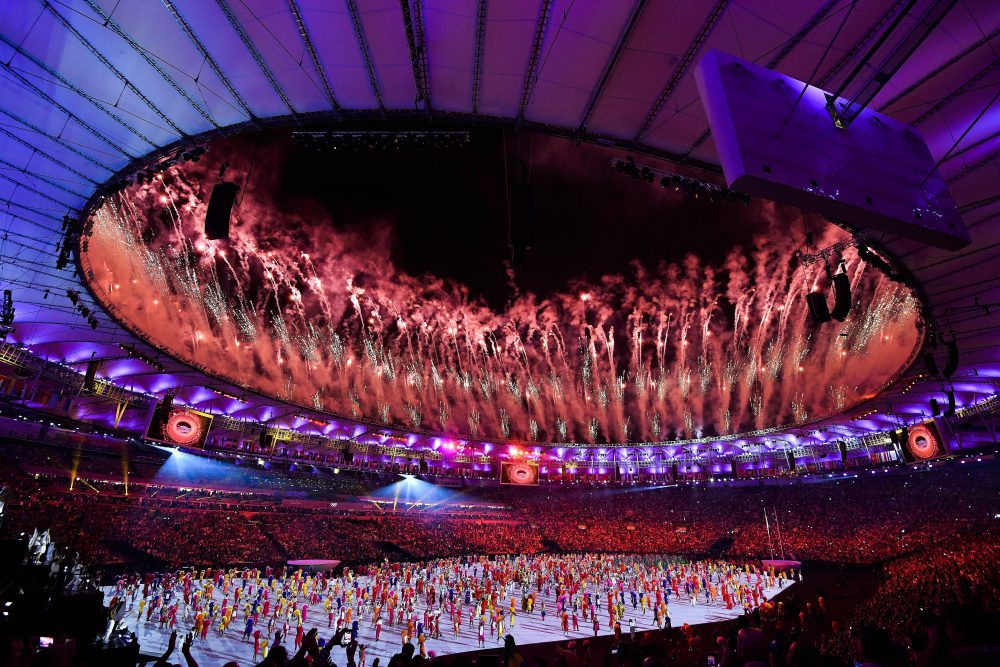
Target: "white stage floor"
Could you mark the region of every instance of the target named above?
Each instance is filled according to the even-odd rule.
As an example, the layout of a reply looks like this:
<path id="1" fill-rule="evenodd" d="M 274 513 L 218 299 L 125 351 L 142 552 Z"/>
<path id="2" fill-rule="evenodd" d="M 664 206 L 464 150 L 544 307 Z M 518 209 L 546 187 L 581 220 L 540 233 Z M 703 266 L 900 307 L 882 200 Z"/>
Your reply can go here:
<path id="1" fill-rule="evenodd" d="M 219 637 L 213 628 L 204 642 L 196 640 L 192 653 L 203 667 L 219 667 L 232 659 L 243 667 L 256 664 L 253 655 L 253 640 L 241 641 L 244 623 L 235 621 L 225 637 Z M 550 613 L 543 624 L 537 607 L 532 615 L 518 613 L 514 630 L 508 630 L 519 645 L 593 637 L 592 621 L 585 622 L 580 618 L 580 631 L 563 635 L 559 615 Z M 668 602 L 668 611 L 674 629 L 686 624 L 694 625 L 729 620 L 742 615 L 742 608 L 727 609 L 724 603 L 693 605 L 671 598 Z M 374 629 L 370 628 L 370 618 L 361 623 L 358 643 L 366 645 L 366 664 L 370 667 L 375 657 L 381 657 L 380 665 L 386 665 L 390 657 L 399 651 L 401 645 L 400 632 L 403 626 L 383 626 L 379 642 L 374 641 Z M 466 612 L 459 637 L 455 640 L 450 622 L 442 622 L 441 639 L 427 639 L 427 651 L 442 655 L 481 650 L 478 645 L 477 628 L 468 626 L 468 612 Z M 126 615 L 128 629 L 137 633 L 142 654 L 159 655 L 165 652 L 170 631 L 160 629 L 158 623 L 139 620 L 136 616 L 137 607 Z M 623 637 L 628 637 L 628 618 L 635 618 L 637 633 L 656 629 L 651 611 L 643 615 L 640 607 L 633 612 L 630 603 L 621 624 Z M 328 620 L 321 607 L 315 612 L 311 608 L 304 628 L 318 627 L 320 639 L 331 637 L 335 630 L 326 628 Z M 184 633 L 192 629 L 192 623 L 179 618 L 177 650 L 171 662 L 182 662 L 180 651 Z M 613 630 L 607 627 L 607 611 L 602 609 L 598 616 L 601 622 L 600 636 L 613 635 Z M 294 628 L 283 643 L 290 656 L 294 653 Z M 545 600 L 546 609 L 556 609 L 557 605 L 553 595 L 540 595 L 539 601 Z M 498 648 L 503 645 L 495 636 L 491 638 L 487 627 L 486 648 Z M 334 649 L 333 658 L 337 664 L 346 665 L 346 656 L 342 649 Z M 767 599 L 775 597 L 782 589 L 764 588 Z M 109 600 L 114 590 L 107 588 L 105 603 Z M 788 590 L 794 584 L 786 582 L 783 590 Z M 214 597 L 220 602 L 222 596 L 218 591 Z M 422 603 L 416 607 L 422 613 Z"/>

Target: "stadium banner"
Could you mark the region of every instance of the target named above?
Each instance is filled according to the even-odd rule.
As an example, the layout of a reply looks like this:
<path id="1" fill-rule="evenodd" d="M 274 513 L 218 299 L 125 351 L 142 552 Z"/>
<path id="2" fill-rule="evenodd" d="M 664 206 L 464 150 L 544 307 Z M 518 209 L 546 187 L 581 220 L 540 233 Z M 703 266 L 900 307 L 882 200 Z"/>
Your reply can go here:
<path id="1" fill-rule="evenodd" d="M 904 459 L 909 462 L 920 462 L 935 459 L 950 454 L 934 419 L 909 427 L 906 431 L 906 438 L 902 446 Z"/>
<path id="2" fill-rule="evenodd" d="M 186 407 L 160 402 L 153 411 L 145 436 L 146 440 L 175 446 L 203 448 L 213 420 L 212 415 Z"/>
<path id="3" fill-rule="evenodd" d="M 501 462 L 500 479 L 500 484 L 506 484 L 524 486 L 539 486 L 539 467 L 537 463 L 523 462 Z"/>

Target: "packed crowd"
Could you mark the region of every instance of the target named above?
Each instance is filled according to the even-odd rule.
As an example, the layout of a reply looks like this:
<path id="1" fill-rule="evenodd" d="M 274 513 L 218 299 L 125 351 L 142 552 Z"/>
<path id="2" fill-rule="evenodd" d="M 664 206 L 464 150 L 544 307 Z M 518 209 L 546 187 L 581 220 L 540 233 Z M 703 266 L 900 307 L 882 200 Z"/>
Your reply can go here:
<path id="1" fill-rule="evenodd" d="M 995 640 L 995 625 L 1000 617 L 1000 542 L 993 536 L 943 544 L 897 560 L 886 566 L 883 580 L 871 596 L 855 608 L 846 623 L 832 622 L 824 648 L 829 653 L 846 657 L 852 652 L 856 628 L 880 627 L 887 630 L 885 641 L 891 654 L 912 654 L 920 665 L 955 665 L 1000 663 L 1000 649 L 995 647 L 992 656 L 980 655 L 991 637 Z"/>
<path id="2" fill-rule="evenodd" d="M 533 553 L 544 550 L 695 554 L 710 552 L 749 557 L 780 556 L 805 560 L 869 563 L 895 558 L 933 544 L 946 544 L 992 531 L 1000 505 L 995 489 L 996 462 L 952 466 L 941 470 L 875 475 L 790 486 L 641 488 L 613 489 L 477 487 L 450 494 L 450 499 L 425 508 L 378 506 L 370 502 L 320 502 L 299 506 L 254 493 L 204 492 L 132 482 L 128 496 L 122 484 L 64 476 L 28 472 L 16 461 L 0 461 L 0 480 L 13 490 L 8 503 L 7 532 L 49 528 L 56 539 L 98 562 L 119 562 L 143 554 L 162 566 L 283 563 L 287 558 L 334 558 L 355 564 L 387 557 L 423 558 L 471 553 Z"/>
<path id="3" fill-rule="evenodd" d="M 703 553 L 719 540 L 732 540 L 726 554 L 744 556 L 782 555 L 796 559 L 859 563 L 881 562 L 937 542 L 965 539 L 994 528 L 994 516 L 1000 513 L 1000 497 L 995 493 L 998 462 L 989 462 L 916 472 L 864 474 L 817 483 L 779 486 L 756 486 L 607 489 L 539 488 L 534 489 L 486 488 L 471 492 L 479 497 L 504 500 L 518 515 L 529 517 L 542 536 L 569 550 L 612 550 L 619 548 L 640 552 Z"/>
<path id="4" fill-rule="evenodd" d="M 168 633 L 171 626 L 218 634 L 226 598 L 230 620 L 246 630 L 247 607 L 263 612 L 262 599 L 234 598 L 271 590 L 271 615 L 284 604 L 284 619 L 260 621 L 268 632 L 246 638 L 247 650 L 287 644 L 289 653 L 310 643 L 306 630 L 338 603 L 321 585 L 337 587 L 337 579 L 281 577 L 279 568 L 288 558 L 335 558 L 359 566 L 340 575 L 340 603 L 327 628 L 341 621 L 350 647 L 349 588 L 357 601 L 358 582 L 369 576 L 372 583 L 351 615 L 363 618 L 362 633 L 375 632 L 373 589 L 396 592 L 395 611 L 407 611 L 409 621 L 392 620 L 392 631 L 413 641 L 419 659 L 421 628 L 425 639 L 452 631 L 453 613 L 441 629 L 415 609 L 438 609 L 465 598 L 444 585 L 486 574 L 469 568 L 488 561 L 461 557 L 469 553 L 500 554 L 504 599 L 523 582 L 557 569 L 577 584 L 580 573 L 616 562 L 643 570 L 665 563 L 652 556 L 555 556 L 548 551 L 650 554 L 697 554 L 721 545 L 727 558 L 777 555 L 849 563 L 884 562 L 884 578 L 871 595 L 847 615 L 828 613 L 821 599 L 803 607 L 773 605 L 730 586 L 728 604 L 719 574 L 694 585 L 696 604 L 747 606 L 742 637 L 703 637 L 698 630 L 685 630 L 656 645 L 678 664 L 702 664 L 710 652 L 720 664 L 741 665 L 736 653 L 763 649 L 773 667 L 850 662 L 866 651 L 886 665 L 973 664 L 988 647 L 989 629 L 998 612 L 1000 553 L 994 526 L 1000 507 L 995 485 L 997 462 L 953 466 L 931 471 L 875 474 L 793 486 L 636 488 L 475 487 L 427 507 L 400 506 L 398 512 L 346 493 L 287 505 L 265 493 L 181 488 L 138 478 L 127 496 L 121 483 L 77 475 L 71 491 L 67 476 L 36 468 L 42 452 L 22 457 L 0 457 L 0 482 L 10 490 L 4 529 L 10 534 L 48 527 L 53 539 L 95 561 L 159 569 L 164 575 L 122 578 L 118 597 L 138 630 Z M 497 599 L 482 626 L 495 643 L 529 612 L 522 594 L 515 605 L 513 619 Z M 573 605 L 565 605 L 555 580 L 543 593 L 557 638 L 564 621 L 573 627 Z M 585 664 L 605 648 L 577 646 L 575 654 L 559 656 L 568 667 Z M 291 610 L 285 592 L 290 579 L 309 602 Z M 692 591 L 660 583 L 668 600 L 688 602 Z M 696 572 L 725 571 L 728 566 L 687 562 Z M 656 600 L 639 594 L 633 605 L 651 612 Z M 461 631 L 478 633 L 480 607 Z M 436 583 L 437 600 L 415 589 Z M 591 621 L 600 596 L 588 600 Z M 219 599 L 208 610 L 205 590 Z M 404 594 L 407 568 L 413 592 Z M 199 611 L 192 600 L 195 592 L 203 602 Z M 575 612 L 582 617 L 583 603 L 577 598 Z M 604 619 L 613 632 L 616 618 Z M 382 604 L 383 625 L 390 610 Z"/>

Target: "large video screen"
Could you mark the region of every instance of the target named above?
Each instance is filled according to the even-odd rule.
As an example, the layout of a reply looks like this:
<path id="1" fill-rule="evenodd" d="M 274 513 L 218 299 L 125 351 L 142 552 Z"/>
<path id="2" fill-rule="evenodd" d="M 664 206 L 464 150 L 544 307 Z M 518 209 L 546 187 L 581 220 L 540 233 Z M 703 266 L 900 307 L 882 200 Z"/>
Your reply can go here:
<path id="1" fill-rule="evenodd" d="M 934 459 L 948 454 L 948 450 L 941 437 L 940 432 L 934 419 L 908 428 L 906 440 L 902 447 L 905 461 L 916 462 Z"/>
<path id="2" fill-rule="evenodd" d="M 538 464 L 526 462 L 501 462 L 501 466 L 500 483 L 523 486 L 537 486 L 539 482 Z"/>
<path id="3" fill-rule="evenodd" d="M 189 408 L 160 402 L 153 413 L 145 436 L 147 440 L 158 442 L 174 446 L 195 447 L 203 447 L 213 419 L 212 415 Z"/>

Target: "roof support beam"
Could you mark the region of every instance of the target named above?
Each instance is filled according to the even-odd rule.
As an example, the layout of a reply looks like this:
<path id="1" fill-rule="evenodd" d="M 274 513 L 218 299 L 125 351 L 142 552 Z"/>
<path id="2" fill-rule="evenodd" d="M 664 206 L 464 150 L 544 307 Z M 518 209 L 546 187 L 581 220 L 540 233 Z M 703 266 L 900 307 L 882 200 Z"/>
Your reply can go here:
<path id="1" fill-rule="evenodd" d="M 430 85 L 426 49 L 425 34 L 423 22 L 423 5 L 422 0 L 412 0 L 413 6 L 411 11 L 410 0 L 400 0 L 400 5 L 409 52 L 410 59 L 417 95 L 415 102 L 415 107 L 428 110 L 432 108 L 430 100 Z"/>
<path id="2" fill-rule="evenodd" d="M 47 175 L 21 167 L 0 157 L 0 164 L 11 170 L 19 172 L 28 177 L 40 180 L 51 186 L 68 193 L 74 196 L 85 200 L 88 195 L 77 192 Z"/>
<path id="3" fill-rule="evenodd" d="M 997 194 L 972 202 L 962 205 L 957 208 L 962 215 L 976 210 L 987 207 L 1000 201 L 1000 194 Z"/>
<path id="4" fill-rule="evenodd" d="M 827 0 L 810 18 L 791 39 L 787 40 L 774 56 L 771 58 L 765 66 L 769 69 L 774 69 L 797 47 L 799 43 L 819 25 L 830 13 L 841 0 Z"/>
<path id="5" fill-rule="evenodd" d="M 36 147 L 15 134 L 0 126 L 0 132 L 25 147 L 63 169 L 77 176 L 95 186 L 101 185 L 100 183 L 92 179 L 81 172 Z"/>
<path id="6" fill-rule="evenodd" d="M 129 90 L 174 131 L 182 137 L 188 137 L 187 133 L 178 125 L 161 109 L 140 90 L 134 83 L 112 64 L 105 55 L 81 33 L 47 1 L 43 0 L 43 5 L 61 24 L 69 32 L 82 44 Z"/>
<path id="7" fill-rule="evenodd" d="M 26 211 L 30 211 L 39 217 L 48 219 L 60 224 L 63 222 L 63 216 L 57 216 L 52 214 L 50 210 L 24 205 L 9 198 L 2 201 L 4 205 L 8 207 L 13 206 Z M 32 221 L 32 224 L 48 231 L 57 231 L 56 227 L 48 227 L 36 221 Z M 29 220 L 20 215 L 21 219 Z M 9 257 L 4 260 L 10 262 Z M 12 214 L 8 211 L 4 212 L 8 214 Z M 15 181 L 18 186 L 20 183 Z"/>
<path id="8" fill-rule="evenodd" d="M 377 75 L 374 63 L 371 57 L 365 32 L 356 0 L 346 0 L 346 2 L 351 19 L 353 28 L 369 79 L 370 85 L 373 93 L 377 100 L 379 109 L 385 111 L 385 105 Z"/>
<path id="9" fill-rule="evenodd" d="M 72 205 L 57 199 L 20 181 L 10 177 L 0 172 L 0 179 L 8 181 L 18 187 L 26 190 L 44 199 L 52 202 L 60 206 L 66 207 L 69 210 L 74 210 Z"/>
<path id="10" fill-rule="evenodd" d="M 413 19 L 415 31 L 415 39 L 418 49 L 418 54 L 423 75 L 425 100 L 427 109 L 432 109 L 431 96 L 431 84 L 428 59 L 428 45 L 426 35 L 426 26 L 424 18 L 424 0 L 413 0 Z"/>
<path id="11" fill-rule="evenodd" d="M 297 111 L 283 88 L 270 69 L 256 45 L 243 28 L 242 24 L 233 13 L 226 0 L 216 0 L 218 5 L 222 10 L 231 26 L 257 64 L 259 68 L 268 80 L 271 86 L 293 116 L 297 116 Z"/>
<path id="12" fill-rule="evenodd" d="M 897 0 L 882 16 L 878 21 L 874 23 L 861 39 L 838 60 L 834 65 L 815 85 L 823 90 L 841 70 L 856 58 L 861 51 L 879 34 L 884 30 L 897 14 L 906 0 Z"/>
<path id="13" fill-rule="evenodd" d="M 194 109 L 204 118 L 218 130 L 219 126 L 209 112 L 196 102 L 181 85 L 162 68 L 155 58 L 126 33 L 124 29 L 107 14 L 102 7 L 93 0 L 84 0 L 87 4 L 102 20 L 104 25 L 126 42 L 133 50 L 139 56 L 151 67 Z"/>
<path id="14" fill-rule="evenodd" d="M 986 166 L 990 164 L 996 164 L 1000 153 L 1000 149 L 997 149 L 979 161 L 968 166 L 952 177 L 948 178 L 946 182 L 950 185 L 960 180 Z"/>
<path id="15" fill-rule="evenodd" d="M 29 90 L 48 103 L 65 114 L 69 118 L 119 153 L 133 161 L 136 157 L 110 139 L 102 132 L 47 95 L 44 91 L 12 68 L 7 67 L 7 71 Z M 27 126 L 32 127 L 18 118 L 16 119 Z M 45 132 L 41 132 L 47 136 L 53 136 Z M 12 115 L 5 111 L 4 115 Z"/>
<path id="16" fill-rule="evenodd" d="M 766 65 L 769 69 L 775 69 L 794 49 L 800 43 L 824 20 L 828 17 L 833 8 L 838 3 L 834 0 L 827 0 L 800 29 L 796 34 L 786 41 L 778 52 Z M 695 141 L 687 152 L 689 154 L 702 145 L 711 135 L 711 131 L 708 127 Z"/>
<path id="17" fill-rule="evenodd" d="M 522 122 L 539 75 L 539 59 L 544 38 L 548 25 L 551 13 L 552 0 L 542 0 L 540 7 L 530 54 L 527 66 L 518 109 L 517 120 L 518 124 Z"/>
<path id="18" fill-rule="evenodd" d="M 976 84 L 1000 66 L 1000 58 L 996 58 L 986 67 L 979 71 L 973 76 L 957 88 L 941 99 L 929 109 L 911 123 L 916 126 L 921 124 L 940 111 L 955 99 L 976 86 Z"/>
<path id="19" fill-rule="evenodd" d="M 339 112 L 341 108 L 335 97 L 324 67 L 320 59 L 314 43 L 302 17 L 301 13 L 297 0 L 288 0 L 289 8 L 295 19 L 297 28 L 312 62 L 314 69 L 319 77 L 324 95 L 329 103 L 331 108 Z"/>
<path id="20" fill-rule="evenodd" d="M 961 149 L 956 151 L 952 154 L 951 159 L 955 159 L 983 145 L 1000 137 L 1000 130 L 996 131 L 976 141 Z"/>
<path id="21" fill-rule="evenodd" d="M 70 143 L 60 137 L 51 134 L 34 125 L 25 119 L 4 108 L 0 107 L 0 113 L 8 117 L 34 132 L 43 135 L 96 166 L 113 174 L 115 170 L 97 160 Z M 74 117 L 69 116 L 75 120 L 79 120 Z"/>
<path id="22" fill-rule="evenodd" d="M 879 106 L 878 111 L 882 111 L 893 105 L 904 97 L 910 94 L 926 83 L 963 59 L 982 46 L 986 45 L 1000 34 L 1000 27 L 991 33 L 967 47 L 950 59 L 922 77 L 917 81 L 907 87 L 892 98 Z"/>
<path id="23" fill-rule="evenodd" d="M 595 87 L 592 91 L 582 114 L 579 125 L 580 131 L 585 131 L 591 116 L 615 68 L 620 57 L 626 46 L 648 0 L 636 0 L 625 24 L 607 61 Z"/>
<path id="24" fill-rule="evenodd" d="M 882 36 L 871 48 L 841 85 L 836 92 L 827 96 L 827 107 L 838 127 L 846 127 L 857 118 L 919 47 L 942 22 L 958 0 L 943 0 L 931 3 L 918 19 L 903 35 L 877 62 L 875 66 L 871 66 L 881 47 L 914 5 L 913 0 L 899 17 L 898 16 Z M 866 67 L 869 71 L 851 96 L 846 98 L 847 90 Z"/>
<path id="25" fill-rule="evenodd" d="M 96 108 L 104 113 L 117 123 L 154 148 L 161 148 L 154 141 L 135 128 L 115 113 L 109 110 L 105 104 L 85 92 L 42 61 L 24 50 L 4 35 L 0 34 L 0 40 L 41 69 L 59 81 L 67 88 L 89 102 Z M 4 68 L 21 80 L 27 80 L 9 64 L 3 63 Z M 30 85 L 33 89 L 38 90 L 36 86 Z"/>
<path id="26" fill-rule="evenodd" d="M 176 8 L 171 0 L 161 0 L 168 11 L 191 42 L 200 53 L 233 98 L 248 118 L 255 122 L 257 118 L 246 102 L 236 90 L 229 79 L 187 22 Z"/>
<path id="27" fill-rule="evenodd" d="M 478 114 L 479 99 L 481 87 L 488 7 L 488 0 L 477 0 L 476 26 L 473 57 L 472 107 L 472 114 Z"/>
<path id="28" fill-rule="evenodd" d="M 713 6 L 695 38 L 691 41 L 674 70 L 671 76 L 647 113 L 635 136 L 634 141 L 638 144 L 649 131 L 664 105 L 688 70 L 700 50 L 727 8 L 728 0 L 717 0 Z"/>

